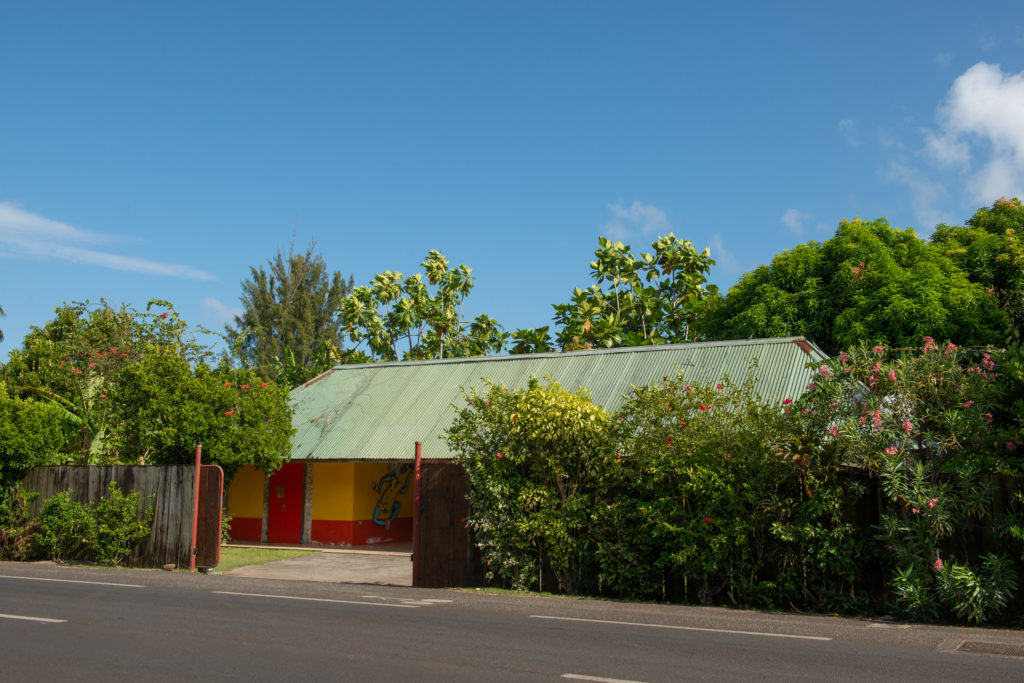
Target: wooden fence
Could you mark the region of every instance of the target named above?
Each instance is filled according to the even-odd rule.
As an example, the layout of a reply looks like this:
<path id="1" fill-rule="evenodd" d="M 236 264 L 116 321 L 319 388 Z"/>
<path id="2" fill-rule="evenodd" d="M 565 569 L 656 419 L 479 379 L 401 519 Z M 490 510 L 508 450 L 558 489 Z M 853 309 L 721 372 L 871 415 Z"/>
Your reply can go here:
<path id="1" fill-rule="evenodd" d="M 71 498 L 82 503 L 97 502 L 107 493 L 109 482 L 114 481 L 122 492 L 138 492 L 143 502 L 154 507 L 154 515 L 150 534 L 140 542 L 128 560 L 129 566 L 144 567 L 159 567 L 169 563 L 188 568 L 190 558 L 195 475 L 195 467 L 191 465 L 171 465 L 167 466 L 87 466 L 40 467 L 29 469 L 22 481 L 25 490 L 41 493 L 32 505 L 31 514 L 38 515 L 47 499 L 62 491 L 68 491 Z M 220 500 L 217 492 L 200 501 L 201 507 L 213 508 L 200 516 L 205 519 L 220 519 Z M 206 539 L 206 543 L 219 544 L 219 525 L 209 533 L 215 534 L 213 539 Z"/>

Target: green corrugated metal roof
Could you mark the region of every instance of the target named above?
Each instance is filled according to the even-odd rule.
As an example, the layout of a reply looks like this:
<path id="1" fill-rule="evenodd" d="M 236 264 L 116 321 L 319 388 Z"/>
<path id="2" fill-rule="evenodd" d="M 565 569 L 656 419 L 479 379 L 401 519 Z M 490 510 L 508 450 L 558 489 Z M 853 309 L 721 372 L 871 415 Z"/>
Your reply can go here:
<path id="1" fill-rule="evenodd" d="M 291 392 L 296 434 L 293 438 L 292 458 L 302 460 L 409 460 L 413 457 L 415 441 L 423 442 L 423 458 L 439 460 L 452 458 L 444 441 L 438 438 L 450 425 L 456 415 L 452 405 L 463 403 L 462 387 L 481 386 L 483 377 L 511 388 L 525 387 L 530 377 L 551 378 L 568 390 L 587 387 L 595 403 L 614 410 L 620 407 L 632 387 L 648 384 L 681 370 L 692 383 L 706 384 L 718 382 L 726 375 L 739 382 L 745 378 L 751 361 L 757 361 L 758 390 L 767 401 L 802 395 L 811 376 L 806 363 L 828 357 L 812 343 L 797 337 L 622 348 L 588 351 L 339 366 Z"/>

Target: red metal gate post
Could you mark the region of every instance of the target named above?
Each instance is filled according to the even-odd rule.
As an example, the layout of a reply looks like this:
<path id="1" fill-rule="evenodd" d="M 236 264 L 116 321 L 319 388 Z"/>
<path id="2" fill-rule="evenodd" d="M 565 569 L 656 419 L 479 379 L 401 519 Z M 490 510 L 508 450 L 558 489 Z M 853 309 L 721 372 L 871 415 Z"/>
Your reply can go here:
<path id="1" fill-rule="evenodd" d="M 199 507 L 200 472 L 201 462 L 201 442 L 197 439 L 196 443 L 195 460 L 194 491 L 192 528 L 191 538 L 189 571 L 194 572 L 196 568 L 197 538 Z"/>
<path id="2" fill-rule="evenodd" d="M 412 557 L 413 565 L 413 586 L 418 586 L 420 583 L 420 548 L 419 546 L 420 538 L 421 471 L 422 443 L 418 441 L 415 444 L 414 477 L 414 495 L 413 518 L 413 553 Z"/>

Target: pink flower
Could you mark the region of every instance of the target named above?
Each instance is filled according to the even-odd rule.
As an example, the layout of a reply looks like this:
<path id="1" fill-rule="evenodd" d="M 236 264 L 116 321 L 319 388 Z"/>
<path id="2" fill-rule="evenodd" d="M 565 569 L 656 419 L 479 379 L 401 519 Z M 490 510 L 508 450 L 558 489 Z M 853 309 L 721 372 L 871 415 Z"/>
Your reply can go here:
<path id="1" fill-rule="evenodd" d="M 890 369 L 888 375 L 890 380 L 895 382 L 896 380 L 897 382 L 897 375 L 894 369 Z"/>
<path id="2" fill-rule="evenodd" d="M 848 363 L 850 359 L 848 355 L 843 351 L 841 351 L 840 354 L 841 360 L 844 365 Z"/>
<path id="3" fill-rule="evenodd" d="M 915 507 L 911 509 L 912 513 L 916 515 L 917 514 L 920 512 L 918 508 Z"/>
<path id="4" fill-rule="evenodd" d="M 880 409 L 876 409 L 876 410 L 872 412 L 872 421 L 875 426 L 881 426 Z"/>
<path id="5" fill-rule="evenodd" d="M 933 568 L 937 571 L 941 571 L 943 568 L 943 563 L 941 559 L 942 558 L 937 558 L 933 564 Z"/>
<path id="6" fill-rule="evenodd" d="M 934 508 L 935 504 L 940 500 L 936 497 L 929 500 L 928 503 L 929 509 Z"/>
<path id="7" fill-rule="evenodd" d="M 82 374 L 82 371 L 80 370 L 81 369 L 75 368 L 71 371 L 75 374 Z"/>
<path id="8" fill-rule="evenodd" d="M 991 424 L 993 416 L 991 412 L 987 412 L 985 413 L 986 421 Z"/>
<path id="9" fill-rule="evenodd" d="M 825 377 L 829 377 L 830 375 L 830 370 L 827 365 L 821 365 L 818 370 L 821 375 Z"/>
<path id="10" fill-rule="evenodd" d="M 105 394 L 101 394 L 100 393 L 99 398 L 104 399 L 107 397 Z"/>
<path id="11" fill-rule="evenodd" d="M 969 408 L 974 404 L 974 400 L 967 400 L 963 405 L 964 408 Z"/>
<path id="12" fill-rule="evenodd" d="M 169 316 L 169 312 L 165 312 L 159 315 L 160 319 L 165 319 Z"/>
<path id="13" fill-rule="evenodd" d="M 838 434 L 839 429 L 838 425 L 834 425 L 829 428 L 828 432 L 832 437 L 836 437 Z"/>
<path id="14" fill-rule="evenodd" d="M 263 387 L 261 388 L 265 388 L 269 385 L 268 384 L 267 382 L 263 382 L 261 386 Z"/>
<path id="15" fill-rule="evenodd" d="M 885 448 L 885 453 L 891 456 L 895 455 L 898 453 L 898 449 L 895 447 L 890 446 Z"/>
<path id="16" fill-rule="evenodd" d="M 815 385 L 813 383 L 806 385 L 806 390 L 808 391 L 812 391 L 815 389 Z"/>
<path id="17" fill-rule="evenodd" d="M 876 354 L 877 355 L 882 355 L 884 352 L 884 347 L 880 345 L 877 345 L 872 348 L 872 352 Z"/>
<path id="18" fill-rule="evenodd" d="M 95 364 L 94 363 L 90 363 L 88 367 L 90 368 L 94 368 L 95 366 Z"/>
<path id="19" fill-rule="evenodd" d="M 497 458 L 500 459 L 504 457 L 500 452 L 497 452 L 496 455 Z"/>
<path id="20" fill-rule="evenodd" d="M 953 352 L 959 348 L 953 343 L 949 342 L 946 347 L 944 351 L 944 355 L 949 355 Z"/>
<path id="21" fill-rule="evenodd" d="M 787 398 L 782 401 L 783 406 L 784 405 L 787 405 L 793 402 L 791 398 Z"/>
<path id="22" fill-rule="evenodd" d="M 1007 441 L 1005 445 L 1006 445 L 1007 450 L 1014 451 L 1017 447 L 1015 443 L 1011 440 L 1012 441 Z"/>
<path id="23" fill-rule="evenodd" d="M 927 353 L 938 349 L 938 347 L 935 343 L 933 338 L 929 336 L 925 336 L 923 339 L 924 345 L 923 349 L 923 353 Z"/>
<path id="24" fill-rule="evenodd" d="M 902 425 L 903 428 L 905 432 L 909 434 L 913 428 L 913 424 L 909 421 L 905 421 Z"/>

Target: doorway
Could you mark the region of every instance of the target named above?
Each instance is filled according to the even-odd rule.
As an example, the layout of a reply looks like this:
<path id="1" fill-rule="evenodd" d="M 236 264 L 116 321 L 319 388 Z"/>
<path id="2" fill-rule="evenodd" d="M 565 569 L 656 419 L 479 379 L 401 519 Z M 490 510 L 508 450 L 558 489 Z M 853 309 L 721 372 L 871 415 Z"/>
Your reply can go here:
<path id="1" fill-rule="evenodd" d="M 268 530 L 268 543 L 278 543 L 301 544 L 304 494 L 304 473 L 305 464 L 300 462 L 291 462 L 283 465 L 278 471 L 271 475 L 269 483 Z"/>

